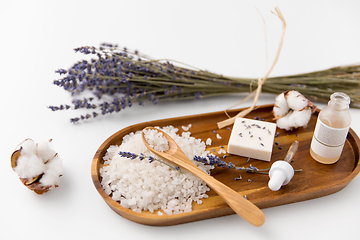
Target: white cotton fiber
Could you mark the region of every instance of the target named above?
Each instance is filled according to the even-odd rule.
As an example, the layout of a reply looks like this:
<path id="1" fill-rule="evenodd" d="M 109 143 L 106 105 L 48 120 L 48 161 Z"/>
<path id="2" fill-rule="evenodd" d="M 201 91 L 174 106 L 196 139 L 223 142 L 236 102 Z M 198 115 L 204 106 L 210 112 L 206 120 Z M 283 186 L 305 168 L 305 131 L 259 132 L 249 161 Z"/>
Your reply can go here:
<path id="1" fill-rule="evenodd" d="M 297 91 L 288 91 L 286 95 L 287 105 L 288 103 L 289 108 L 295 111 L 299 111 L 307 107 L 308 105 L 308 100 L 301 94 Z"/>
<path id="2" fill-rule="evenodd" d="M 279 129 L 284 129 L 288 131 L 292 129 L 292 128 L 305 127 L 306 127 L 311 117 L 311 109 L 304 109 L 306 110 L 298 111 L 291 111 L 285 116 L 277 120 L 277 127 L 281 128 Z"/>
<path id="3" fill-rule="evenodd" d="M 46 168 L 44 172 L 44 175 L 41 177 L 40 182 L 44 186 L 58 186 L 60 183 L 60 177 L 63 173 L 62 159 L 60 157 L 56 156 L 49 161 L 47 163 L 45 166 Z"/>
<path id="4" fill-rule="evenodd" d="M 301 127 L 306 127 L 310 120 L 313 108 L 317 107 L 314 105 L 300 93 L 297 91 L 293 90 L 291 91 L 286 91 L 282 93 L 276 97 L 273 109 L 273 113 L 276 120 L 277 127 L 281 128 L 279 129 L 292 130 Z"/>
<path id="5" fill-rule="evenodd" d="M 311 109 L 305 109 L 301 111 L 293 111 L 289 118 L 290 125 L 296 128 L 301 127 L 306 127 L 309 121 L 310 121 L 311 115 L 312 114 Z"/>
<path id="6" fill-rule="evenodd" d="M 40 158 L 35 154 L 29 154 L 25 155 L 20 155 L 17 161 L 17 164 L 14 170 L 21 178 L 25 178 L 30 179 L 34 178 L 41 174 L 45 171 L 45 165 L 42 159 Z"/>
<path id="7" fill-rule="evenodd" d="M 50 147 L 51 141 L 42 141 L 37 144 L 37 155 L 45 161 L 43 162 L 45 162 L 54 157 L 56 153 L 51 147 L 51 145 Z"/>
<path id="8" fill-rule="evenodd" d="M 192 207 L 192 202 L 200 201 L 200 199 L 208 197 L 206 192 L 210 190 L 202 180 L 184 170 L 179 171 L 159 161 L 154 161 L 150 163 L 148 159 L 141 160 L 137 158 L 133 160 L 119 155 L 119 151 L 135 153 L 139 155 L 142 153 L 146 156 L 156 157 L 143 144 L 140 131 L 124 136 L 121 146 L 110 146 L 107 151 L 104 157 L 104 165 L 99 171 L 102 178 L 101 184 L 106 193 L 112 196 L 113 200 L 120 202 L 121 206 L 125 207 L 137 212 L 146 211 L 153 212 L 157 210 L 161 210 L 168 215 L 191 211 Z M 162 127 L 163 131 L 170 135 L 189 158 L 192 159 L 196 155 L 203 156 L 207 154 L 205 143 L 200 140 L 190 136 L 189 132 L 183 132 L 181 136 L 177 135 L 178 129 L 172 126 Z M 205 172 L 209 173 L 213 166 L 207 165 L 194 161 L 197 166 Z M 152 139 L 156 145 L 155 139 Z"/>
<path id="9" fill-rule="evenodd" d="M 286 115 L 278 119 L 277 119 L 276 123 L 278 128 L 287 130 L 287 131 L 291 130 L 291 124 L 290 119 L 289 121 L 292 112 L 291 112 Z"/>
<path id="10" fill-rule="evenodd" d="M 21 144 L 21 151 L 23 155 L 26 154 L 36 154 L 36 143 L 31 139 L 28 139 L 24 140 Z"/>
<path id="11" fill-rule="evenodd" d="M 275 98 L 275 102 L 274 106 L 273 111 L 275 118 L 277 118 L 285 116 L 286 114 L 290 109 L 285 98 L 284 93 L 282 93 Z"/>
<path id="12" fill-rule="evenodd" d="M 16 162 L 16 166 L 14 170 L 19 176 L 21 178 L 31 180 L 41 175 L 39 182 L 45 187 L 49 187 L 47 188 L 58 186 L 60 182 L 60 177 L 62 174 L 63 169 L 62 164 L 62 159 L 60 159 L 56 152 L 51 148 L 50 143 L 52 141 L 44 141 L 37 144 L 31 139 L 26 139 L 20 146 L 20 155 Z"/>

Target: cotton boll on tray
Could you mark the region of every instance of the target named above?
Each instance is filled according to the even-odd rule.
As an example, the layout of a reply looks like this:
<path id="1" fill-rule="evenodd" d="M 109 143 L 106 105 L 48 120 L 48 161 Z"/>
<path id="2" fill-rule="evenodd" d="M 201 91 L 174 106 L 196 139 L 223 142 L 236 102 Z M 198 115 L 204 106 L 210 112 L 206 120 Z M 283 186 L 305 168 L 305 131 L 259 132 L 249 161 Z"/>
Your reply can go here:
<path id="1" fill-rule="evenodd" d="M 312 102 L 305 98 L 302 94 L 294 90 L 286 91 L 282 93 L 276 97 L 273 109 L 274 118 L 276 122 L 278 128 L 287 130 L 287 131 L 295 129 L 301 127 L 306 127 L 310 120 L 311 116 L 316 110 L 316 106 Z"/>
<path id="2" fill-rule="evenodd" d="M 192 202 L 201 204 L 203 199 L 209 196 L 205 193 L 210 190 L 202 180 L 182 169 L 180 170 L 162 161 L 155 161 L 156 156 L 148 150 L 142 141 L 141 135 L 141 131 L 136 131 L 128 134 L 124 136 L 121 145 L 117 146 L 113 145 L 108 148 L 104 158 L 104 165 L 99 171 L 102 178 L 101 184 L 106 193 L 112 197 L 112 199 L 119 202 L 121 206 L 131 209 L 136 212 L 147 211 L 154 212 L 158 209 L 160 215 L 164 213 L 168 215 L 192 211 Z M 190 132 L 184 132 L 180 135 L 177 134 L 178 130 L 172 126 L 168 126 L 161 129 L 172 137 L 188 157 L 192 160 L 195 155 L 202 156 L 206 156 L 207 152 L 205 143 L 199 139 L 190 136 Z M 147 142 L 156 145 L 161 142 L 162 137 L 157 135 L 156 133 L 143 134 L 147 137 Z M 205 172 L 209 173 L 213 166 L 194 161 L 197 166 Z M 127 158 L 119 154 L 119 152 L 130 152 L 135 157 Z"/>
<path id="3" fill-rule="evenodd" d="M 52 140 L 36 143 L 31 139 L 26 139 L 20 144 L 20 148 L 11 154 L 11 165 L 13 169 L 18 175 L 22 183 L 31 190 L 40 195 L 50 190 L 50 189 L 58 187 L 60 183 L 60 176 L 62 176 L 63 167 L 62 166 L 62 160 L 54 150 L 50 146 Z"/>

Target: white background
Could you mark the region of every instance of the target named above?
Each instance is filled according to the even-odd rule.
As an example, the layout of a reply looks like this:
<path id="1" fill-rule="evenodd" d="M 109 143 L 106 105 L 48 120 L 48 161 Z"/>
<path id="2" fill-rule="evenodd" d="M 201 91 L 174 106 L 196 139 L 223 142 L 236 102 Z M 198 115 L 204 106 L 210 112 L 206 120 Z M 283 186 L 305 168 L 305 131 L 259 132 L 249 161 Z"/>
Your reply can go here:
<path id="1" fill-rule="evenodd" d="M 268 50 L 268 64 L 272 63 L 281 34 L 281 21 L 270 12 L 279 5 L 288 25 L 285 41 L 280 58 L 271 76 L 285 75 L 325 69 L 335 66 L 360 62 L 360 1 L 352 1 L 226 1 L 104 1 L 11 1 L 2 0 L 0 4 L 1 136 L 0 178 L 1 182 L 0 217 L 0 239 L 9 239 L 199 239 L 354 239 L 359 233 L 358 228 L 360 221 L 360 177 L 356 177 L 345 189 L 333 195 L 309 201 L 265 209 L 266 223 L 260 228 L 253 227 L 235 215 L 169 227 L 152 227 L 138 224 L 122 218 L 108 207 L 94 188 L 90 175 L 90 167 L 93 156 L 102 142 L 115 132 L 130 125 L 151 120 L 224 110 L 246 96 L 241 94 L 198 101 L 174 102 L 142 107 L 136 106 L 117 114 L 76 125 L 70 123 L 68 118 L 80 115 L 77 111 L 51 112 L 46 106 L 71 102 L 69 94 L 51 83 L 59 76 L 53 72 L 59 68 L 67 68 L 83 58 L 83 54 L 74 54 L 73 48 L 85 45 L 97 46 L 103 42 L 115 43 L 144 53 L 156 58 L 174 59 L 224 75 L 244 77 L 260 77 L 264 74 L 266 63 L 264 26 L 259 10 L 266 20 Z M 54 147 L 64 161 L 64 171 L 61 187 L 39 196 L 25 188 L 10 167 L 10 155 L 18 144 L 27 137 L 39 141 L 52 138 Z M 359 120 L 360 110 L 351 108 L 353 119 L 352 127 L 359 135 L 360 129 Z M 274 95 L 262 94 L 258 104 L 273 103 Z M 250 106 L 249 102 L 239 107 Z"/>

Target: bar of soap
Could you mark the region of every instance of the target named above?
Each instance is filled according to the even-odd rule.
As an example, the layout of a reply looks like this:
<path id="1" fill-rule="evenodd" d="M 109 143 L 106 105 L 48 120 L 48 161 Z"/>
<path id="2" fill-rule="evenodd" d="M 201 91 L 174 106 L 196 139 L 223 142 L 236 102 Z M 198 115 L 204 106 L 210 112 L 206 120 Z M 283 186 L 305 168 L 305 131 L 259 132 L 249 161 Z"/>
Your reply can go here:
<path id="1" fill-rule="evenodd" d="M 276 128 L 276 124 L 268 122 L 255 120 L 244 118 L 236 118 L 235 122 L 233 126 L 231 134 L 228 145 L 228 152 L 232 154 L 266 161 L 270 161 L 273 147 L 274 139 Z"/>

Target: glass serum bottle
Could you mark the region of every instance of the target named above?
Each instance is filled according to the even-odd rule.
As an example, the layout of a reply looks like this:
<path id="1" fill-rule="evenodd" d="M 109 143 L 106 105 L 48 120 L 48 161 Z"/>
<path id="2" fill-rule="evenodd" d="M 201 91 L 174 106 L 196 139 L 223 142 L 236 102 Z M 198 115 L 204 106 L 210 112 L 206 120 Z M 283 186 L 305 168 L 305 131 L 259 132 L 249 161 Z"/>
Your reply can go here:
<path id="1" fill-rule="evenodd" d="M 317 161 L 324 164 L 332 164 L 338 161 L 342 152 L 350 126 L 351 122 L 351 116 L 349 110 L 350 98 L 347 94 L 339 92 L 334 92 L 330 97 L 330 101 L 328 102 L 328 106 L 324 107 L 319 113 L 311 144 L 310 149 L 310 155 Z"/>

